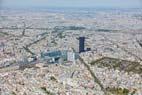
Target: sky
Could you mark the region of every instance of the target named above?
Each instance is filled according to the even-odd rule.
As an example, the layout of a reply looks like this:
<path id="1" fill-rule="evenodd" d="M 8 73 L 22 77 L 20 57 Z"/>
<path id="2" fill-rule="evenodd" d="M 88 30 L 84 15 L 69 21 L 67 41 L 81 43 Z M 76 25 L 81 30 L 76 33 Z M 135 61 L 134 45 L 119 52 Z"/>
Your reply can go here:
<path id="1" fill-rule="evenodd" d="M 142 0 L 0 0 L 0 6 L 5 7 L 9 7 L 13 8 L 15 7 L 19 8 L 40 7 L 91 7 L 98 8 L 96 7 L 105 8 L 139 8 L 141 7 L 142 9 Z"/>

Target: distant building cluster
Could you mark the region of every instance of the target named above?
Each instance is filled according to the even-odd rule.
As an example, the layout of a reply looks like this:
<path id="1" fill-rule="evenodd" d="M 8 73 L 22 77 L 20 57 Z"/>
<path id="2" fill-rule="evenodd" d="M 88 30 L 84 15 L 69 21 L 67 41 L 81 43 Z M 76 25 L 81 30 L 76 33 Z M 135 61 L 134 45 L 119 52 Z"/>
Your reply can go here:
<path id="1" fill-rule="evenodd" d="M 69 61 L 70 62 L 75 62 L 75 61 L 78 57 L 78 53 L 76 53 L 72 51 L 51 51 L 49 52 L 42 52 L 41 55 L 41 59 L 45 60 L 43 61 L 48 61 L 50 63 L 61 63 Z"/>
<path id="2" fill-rule="evenodd" d="M 68 50 L 64 50 L 60 51 L 60 50 L 55 51 L 43 52 L 41 54 L 41 59 L 50 63 L 58 63 L 71 62 L 75 63 L 75 60 L 78 59 L 79 53 L 85 52 L 86 51 L 90 51 L 91 49 L 92 48 L 87 48 L 85 51 L 85 37 L 79 37 L 78 41 L 79 39 L 79 46 L 78 44 L 79 50 L 78 51 Z"/>

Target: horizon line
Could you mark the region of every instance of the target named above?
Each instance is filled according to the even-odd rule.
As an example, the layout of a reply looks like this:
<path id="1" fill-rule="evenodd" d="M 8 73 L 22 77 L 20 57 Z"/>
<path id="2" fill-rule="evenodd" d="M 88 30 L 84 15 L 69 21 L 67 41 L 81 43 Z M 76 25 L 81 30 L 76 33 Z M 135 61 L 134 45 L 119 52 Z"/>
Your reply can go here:
<path id="1" fill-rule="evenodd" d="M 77 7 L 65 6 L 42 6 L 34 7 L 36 6 L 31 7 L 33 6 L 27 7 L 16 7 L 8 6 L 10 7 L 6 6 L 7 7 L 1 6 L 0 9 L 59 9 L 57 8 L 61 9 L 65 9 L 63 8 L 70 9 L 142 9 L 142 7 L 92 7 L 94 6 L 89 7 L 77 6 L 79 7 L 75 6 Z"/>

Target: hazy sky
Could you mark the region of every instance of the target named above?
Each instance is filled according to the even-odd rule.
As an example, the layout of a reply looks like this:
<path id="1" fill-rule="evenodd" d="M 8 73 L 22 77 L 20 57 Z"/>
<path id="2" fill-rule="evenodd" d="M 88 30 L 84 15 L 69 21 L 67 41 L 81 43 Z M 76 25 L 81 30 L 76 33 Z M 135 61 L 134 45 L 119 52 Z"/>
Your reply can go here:
<path id="1" fill-rule="evenodd" d="M 107 7 L 122 8 L 131 8 L 142 7 L 142 2 L 141 2 L 142 0 L 1 0 L 1 6 L 6 7 L 25 7 L 23 8 L 30 7 Z"/>

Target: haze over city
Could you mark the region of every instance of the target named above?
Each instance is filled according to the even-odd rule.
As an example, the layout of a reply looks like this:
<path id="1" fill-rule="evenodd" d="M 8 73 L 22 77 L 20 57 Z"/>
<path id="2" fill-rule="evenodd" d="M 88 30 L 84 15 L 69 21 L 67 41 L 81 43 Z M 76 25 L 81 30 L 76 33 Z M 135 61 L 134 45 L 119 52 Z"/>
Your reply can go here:
<path id="1" fill-rule="evenodd" d="M 3 7 L 8 7 L 15 8 L 13 7 L 23 8 L 32 7 L 30 8 L 35 7 L 91 7 L 98 8 L 96 7 L 103 8 L 101 7 L 106 8 L 140 8 L 142 7 L 142 3 L 141 0 L 1 0 L 1 3 Z"/>
<path id="2" fill-rule="evenodd" d="M 0 3 L 0 95 L 142 95 L 142 11 L 141 0 L 1 0 Z"/>

